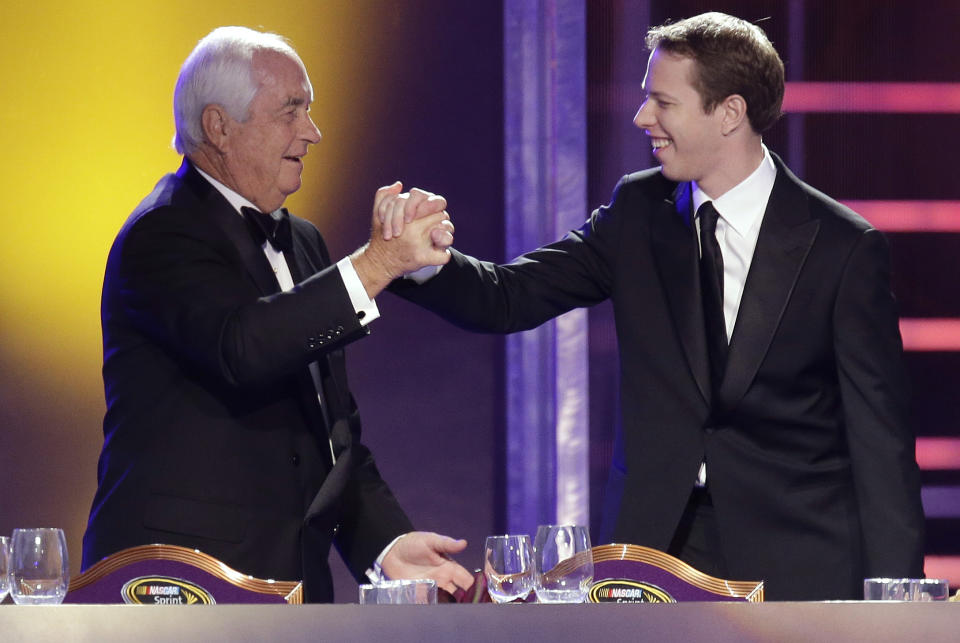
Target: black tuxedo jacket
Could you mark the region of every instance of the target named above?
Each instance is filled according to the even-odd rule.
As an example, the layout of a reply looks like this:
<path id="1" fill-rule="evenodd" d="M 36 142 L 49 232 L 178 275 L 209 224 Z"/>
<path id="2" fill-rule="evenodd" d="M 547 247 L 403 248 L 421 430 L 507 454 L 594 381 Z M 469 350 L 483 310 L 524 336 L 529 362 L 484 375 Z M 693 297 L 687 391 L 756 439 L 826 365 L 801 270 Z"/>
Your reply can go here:
<path id="1" fill-rule="evenodd" d="M 84 540 L 83 568 L 125 547 L 158 542 L 196 548 L 243 572 L 260 578 L 303 579 L 308 600 L 331 601 L 332 585 L 326 558 L 334 543 L 357 579 L 391 540 L 412 527 L 379 474 L 369 451 L 361 443 L 358 413 L 347 384 L 343 346 L 365 334 L 319 232 L 307 221 L 292 216 L 294 250 L 284 254 L 298 287 L 282 294 L 265 255 L 234 208 L 186 160 L 178 173 L 164 177 L 124 224 L 108 257 L 102 298 L 103 366 L 107 408 L 97 490 Z M 324 418 L 307 364 L 318 362 L 328 420 Z"/>
<path id="2" fill-rule="evenodd" d="M 775 156 L 778 174 L 764 217 L 731 342 L 727 370 L 715 401 L 712 397 L 698 274 L 698 248 L 691 220 L 690 185 L 672 183 L 657 168 L 623 178 L 609 206 L 598 209 L 580 229 L 507 265 L 492 265 L 457 253 L 435 278 L 421 286 L 398 282 L 393 290 L 467 328 L 494 333 L 530 329 L 572 308 L 612 299 L 620 353 L 622 422 L 607 492 L 602 539 L 668 549 L 704 458 L 729 574 L 736 579 L 765 579 L 770 599 L 861 599 L 864 576 L 919 576 L 922 572 L 922 512 L 913 436 L 905 421 L 906 389 L 895 303 L 889 289 L 887 246 L 883 237 L 855 213 L 798 180 Z M 711 406 L 719 411 L 716 421 L 709 421 Z"/>

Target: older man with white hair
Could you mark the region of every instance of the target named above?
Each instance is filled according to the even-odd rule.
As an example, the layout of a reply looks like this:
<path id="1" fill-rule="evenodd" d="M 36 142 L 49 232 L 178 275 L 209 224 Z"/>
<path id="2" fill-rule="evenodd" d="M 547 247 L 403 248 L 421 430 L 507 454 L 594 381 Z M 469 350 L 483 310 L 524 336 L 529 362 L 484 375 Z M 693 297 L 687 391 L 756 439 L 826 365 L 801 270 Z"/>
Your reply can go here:
<path id="1" fill-rule="evenodd" d="M 84 542 L 83 568 L 122 548 L 157 542 L 196 548 L 245 573 L 264 578 L 304 580 L 307 601 L 332 601 L 333 589 L 327 558 L 333 544 L 358 580 L 373 567 L 392 577 L 433 577 L 448 591 L 471 584 L 472 576 L 448 557 L 466 547 L 464 541 L 414 530 L 361 442 L 358 412 L 347 385 L 343 347 L 369 333 L 368 324 L 380 315 L 373 298 L 395 277 L 426 266 L 446 263 L 453 230 L 440 197 L 393 198 L 403 189 L 399 183 L 377 190 L 373 205 L 432 212 L 390 242 L 375 233 L 368 244 L 334 264 L 316 227 L 281 208 L 286 197 L 300 188 L 304 155 L 321 136 L 309 113 L 313 91 L 302 61 L 281 36 L 225 26 L 203 38 L 182 66 L 175 93 L 176 147 L 186 158 L 177 173 L 165 176 L 133 212 L 117 236 L 107 262 L 102 301 L 106 414 L 96 493 Z"/>

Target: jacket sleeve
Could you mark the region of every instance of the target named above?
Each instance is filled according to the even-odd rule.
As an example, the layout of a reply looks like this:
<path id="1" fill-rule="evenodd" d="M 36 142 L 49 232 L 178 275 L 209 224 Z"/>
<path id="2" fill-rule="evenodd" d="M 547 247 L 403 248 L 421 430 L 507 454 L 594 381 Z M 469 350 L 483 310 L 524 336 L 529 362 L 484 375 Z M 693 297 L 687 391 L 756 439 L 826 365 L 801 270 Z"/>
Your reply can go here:
<path id="1" fill-rule="evenodd" d="M 262 295 L 230 240 L 189 219 L 196 214 L 165 206 L 140 217 L 119 236 L 108 262 L 104 293 L 104 325 L 115 321 L 128 324 L 229 385 L 242 386 L 261 383 L 286 374 L 367 333 L 360 324 L 336 266 L 328 266 L 303 280 L 290 292 Z M 313 243 L 323 243 L 315 229 Z"/>
<path id="2" fill-rule="evenodd" d="M 468 330 L 486 332 L 507 333 L 530 329 L 574 308 L 597 304 L 610 296 L 613 288 L 616 258 L 621 242 L 620 228 L 627 209 L 620 182 L 610 205 L 597 209 L 581 227 L 568 233 L 563 239 L 527 253 L 507 264 L 498 264 L 478 260 L 451 249 L 451 260 L 431 279 L 420 286 L 409 280 L 398 280 L 390 287 L 393 292 L 438 314 L 449 321 Z"/>
<path id="3" fill-rule="evenodd" d="M 922 577 L 923 513 L 920 498 L 919 472 L 915 458 L 915 437 L 907 422 L 908 386 L 902 363 L 902 346 L 895 303 L 889 288 L 889 263 L 887 245 L 881 233 L 869 228 L 862 235 L 849 256 L 842 278 L 834 312 L 835 349 L 845 424 L 861 521 L 866 572 L 868 576 Z"/>

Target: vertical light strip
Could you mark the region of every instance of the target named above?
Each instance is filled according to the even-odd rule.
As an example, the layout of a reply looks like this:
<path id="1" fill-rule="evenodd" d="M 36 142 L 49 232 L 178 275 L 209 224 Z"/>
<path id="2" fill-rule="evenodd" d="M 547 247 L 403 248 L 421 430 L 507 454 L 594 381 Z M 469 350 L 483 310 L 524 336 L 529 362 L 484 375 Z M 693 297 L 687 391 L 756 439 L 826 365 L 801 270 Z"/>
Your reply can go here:
<path id="1" fill-rule="evenodd" d="M 506 252 L 509 258 L 553 240 L 582 222 L 586 211 L 585 7 L 582 0 L 505 0 L 504 9 Z M 507 528 L 513 533 L 532 533 L 538 524 L 561 520 L 586 523 L 589 516 L 587 454 L 587 315 L 583 310 L 534 330 L 509 336 L 506 345 L 507 452 L 506 457 Z"/>
<path id="2" fill-rule="evenodd" d="M 788 7 L 788 36 L 787 59 L 785 63 L 785 72 L 788 81 L 802 81 L 804 72 L 805 34 L 805 0 L 790 0 Z M 797 176 L 803 178 L 805 174 L 805 116 L 802 112 L 786 115 L 788 132 L 788 144 L 789 165 Z"/>
<path id="3" fill-rule="evenodd" d="M 551 74 L 552 122 L 555 156 L 555 189 L 554 239 L 581 225 L 586 215 L 587 172 L 586 161 L 586 9 L 584 0 L 556 0 L 550 3 L 553 14 L 553 49 L 548 68 Z M 557 319 L 556 330 L 556 474 L 556 522 L 589 525 L 589 418 L 588 397 L 589 379 L 588 356 L 589 344 L 587 311 L 579 308 Z"/>
<path id="4" fill-rule="evenodd" d="M 508 259 L 539 244 L 548 234 L 545 212 L 550 191 L 546 183 L 549 177 L 544 147 L 547 110 L 544 99 L 543 40 L 544 26 L 539 4 L 516 0 L 506 0 L 504 4 L 505 202 L 505 248 Z M 532 533 L 538 523 L 553 521 L 555 472 L 553 359 L 554 323 L 548 323 L 532 331 L 511 335 L 506 338 L 506 456 L 505 460 L 506 528 L 510 533 Z"/>

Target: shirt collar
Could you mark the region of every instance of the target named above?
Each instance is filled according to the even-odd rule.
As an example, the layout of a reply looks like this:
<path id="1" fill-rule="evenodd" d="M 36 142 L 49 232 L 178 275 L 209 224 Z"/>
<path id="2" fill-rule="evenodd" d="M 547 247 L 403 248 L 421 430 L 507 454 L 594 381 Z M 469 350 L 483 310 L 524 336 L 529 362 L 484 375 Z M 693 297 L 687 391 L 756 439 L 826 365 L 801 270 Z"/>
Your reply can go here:
<path id="1" fill-rule="evenodd" d="M 199 174 L 215 187 L 234 208 L 241 215 L 241 207 L 250 207 L 256 210 L 260 210 L 253 203 L 241 195 L 217 180 L 202 170 L 194 164 L 192 164 Z"/>
<path id="2" fill-rule="evenodd" d="M 716 199 L 712 199 L 714 207 L 720 215 L 737 233 L 743 235 L 761 221 L 775 181 L 777 170 L 765 145 L 761 144 L 763 152 L 763 158 L 757 168 L 743 181 Z M 694 182 L 692 198 L 695 213 L 705 201 L 712 200 Z"/>

